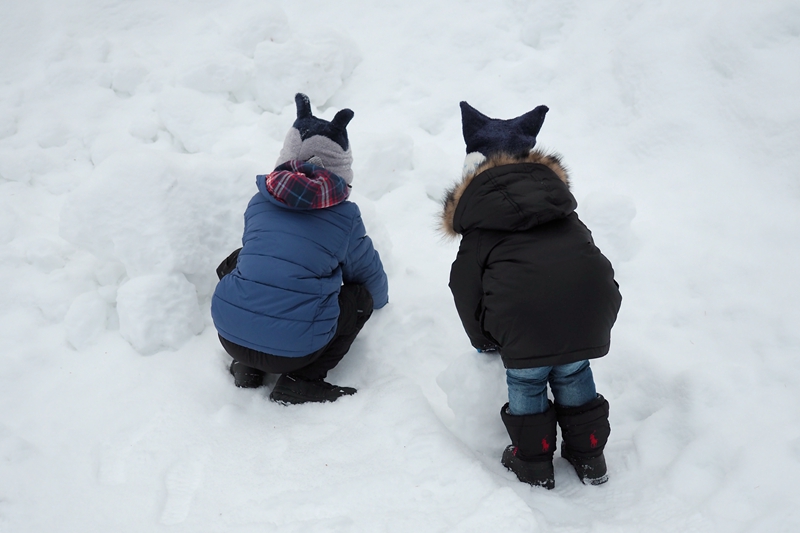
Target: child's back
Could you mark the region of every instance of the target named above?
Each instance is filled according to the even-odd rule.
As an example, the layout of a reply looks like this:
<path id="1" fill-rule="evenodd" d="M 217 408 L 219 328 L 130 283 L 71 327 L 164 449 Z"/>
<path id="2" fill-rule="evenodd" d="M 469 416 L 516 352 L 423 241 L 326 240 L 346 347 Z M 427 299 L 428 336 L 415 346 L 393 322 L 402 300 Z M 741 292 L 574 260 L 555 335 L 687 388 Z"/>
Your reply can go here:
<path id="1" fill-rule="evenodd" d="M 608 402 L 597 393 L 588 360 L 608 354 L 611 330 L 622 302 L 611 265 L 594 244 L 590 233 L 575 213 L 577 203 L 569 190 L 567 173 L 559 158 L 533 149 L 547 110 L 544 106 L 511 120 L 490 119 L 462 101 L 463 130 L 467 151 L 463 180 L 446 194 L 442 218 L 443 228 L 449 235 L 462 237 L 458 255 L 451 268 L 450 285 L 461 321 L 473 346 L 480 351 L 498 351 L 506 367 L 509 401 L 500 411 L 512 443 L 503 453 L 502 461 L 521 481 L 548 488 L 554 488 L 553 459 L 557 423 L 562 429 L 562 456 L 570 460 L 582 481 L 599 485 L 607 480 L 603 450 L 609 435 Z M 555 399 L 555 406 L 547 398 L 548 383 Z"/>
<path id="2" fill-rule="evenodd" d="M 257 191 L 245 211 L 245 228 L 239 253 L 228 258 L 218 270 L 221 279 L 213 295 L 211 313 L 223 346 L 234 360 L 230 368 L 238 387 L 259 387 L 265 373 L 281 374 L 269 398 L 287 403 L 330 401 L 357 392 L 353 388 L 335 386 L 323 381 L 327 374 L 345 355 L 374 308 L 382 308 L 388 301 L 388 283 L 380 258 L 366 232 L 358 207 L 347 200 L 353 175 L 351 168 L 352 159 L 346 127 L 353 116 L 352 110 L 342 109 L 331 122 L 312 116 L 309 98 L 299 93 L 296 97 L 297 119 L 288 133 L 275 171 L 256 177 Z"/>
<path id="3" fill-rule="evenodd" d="M 594 244 L 590 232 L 573 211 L 578 206 L 568 188 L 566 172 L 558 158 L 536 151 L 515 157 L 503 156 L 490 158 L 467 176 L 446 198 L 444 225 L 451 235 L 463 234 L 458 258 L 452 268 L 450 282 L 458 309 L 468 315 L 461 318 L 482 327 L 481 333 L 490 335 L 485 341 L 475 334 L 476 348 L 486 341 L 501 346 L 504 363 L 510 368 L 559 365 L 602 356 L 608 353 L 611 327 L 615 320 L 620 300 L 611 265 Z M 472 317 L 479 306 L 483 311 L 479 322 Z M 470 288 L 477 285 L 482 287 L 480 293 Z"/>
<path id="4" fill-rule="evenodd" d="M 361 281 L 378 299 L 375 307 L 382 307 L 386 302 L 386 278 L 378 255 L 373 251 L 371 241 L 367 235 L 357 205 L 341 197 L 340 201 L 324 208 L 299 207 L 284 203 L 268 189 L 267 176 L 259 175 L 256 180 L 259 191 L 251 200 L 246 210 L 243 243 L 236 270 L 219 281 L 212 303 L 212 311 L 218 331 L 225 338 L 246 347 L 275 355 L 290 357 L 306 355 L 324 346 L 335 333 L 339 311 L 336 297 L 343 282 Z M 310 170 L 318 181 L 325 179 L 334 183 L 338 176 L 323 177 L 324 169 Z M 310 200 L 335 196 L 329 191 L 305 195 Z"/>

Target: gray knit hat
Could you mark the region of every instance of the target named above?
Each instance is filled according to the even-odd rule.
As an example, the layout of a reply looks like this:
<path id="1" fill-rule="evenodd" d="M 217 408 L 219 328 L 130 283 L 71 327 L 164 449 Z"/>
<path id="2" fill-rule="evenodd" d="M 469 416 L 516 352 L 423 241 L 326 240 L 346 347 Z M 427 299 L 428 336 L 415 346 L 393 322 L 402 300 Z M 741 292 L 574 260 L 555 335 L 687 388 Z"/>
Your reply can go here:
<path id="1" fill-rule="evenodd" d="M 299 93 L 294 96 L 297 108 L 297 118 L 287 134 L 276 165 L 277 166 L 291 160 L 308 161 L 313 158 L 311 162 L 325 168 L 341 177 L 350 185 L 353 179 L 352 164 L 352 157 L 346 127 L 355 114 L 351 109 L 343 109 L 338 111 L 331 122 L 313 116 L 309 99 L 305 94 Z"/>

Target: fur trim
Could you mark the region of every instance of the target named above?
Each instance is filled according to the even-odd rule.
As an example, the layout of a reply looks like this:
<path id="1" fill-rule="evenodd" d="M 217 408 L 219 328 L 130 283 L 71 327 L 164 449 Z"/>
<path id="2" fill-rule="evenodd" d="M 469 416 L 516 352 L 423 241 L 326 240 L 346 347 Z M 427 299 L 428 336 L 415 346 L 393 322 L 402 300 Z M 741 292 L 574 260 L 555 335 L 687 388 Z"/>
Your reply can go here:
<path id="1" fill-rule="evenodd" d="M 502 153 L 493 155 L 462 178 L 462 180 L 446 191 L 445 196 L 442 201 L 443 207 L 440 223 L 440 230 L 448 237 L 454 238 L 460 236 L 453 228 L 454 213 L 463 193 L 476 176 L 489 169 L 505 165 L 524 163 L 533 163 L 545 165 L 551 170 L 569 187 L 569 175 L 560 155 L 555 153 L 548 153 L 535 149 L 526 154 L 518 156 Z"/>

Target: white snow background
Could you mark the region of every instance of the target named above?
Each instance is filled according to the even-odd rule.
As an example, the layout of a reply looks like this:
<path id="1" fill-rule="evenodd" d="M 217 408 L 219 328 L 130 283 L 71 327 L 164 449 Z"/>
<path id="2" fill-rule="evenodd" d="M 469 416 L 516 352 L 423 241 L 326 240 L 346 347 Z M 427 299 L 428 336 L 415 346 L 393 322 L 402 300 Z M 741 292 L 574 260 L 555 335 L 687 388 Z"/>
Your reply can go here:
<path id="1" fill-rule="evenodd" d="M 795 532 L 800 530 L 800 281 L 800 4 L 795 0 L 753 2 L 609 0 L 280 1 L 276 0 L 4 0 L 0 24 L 0 532 L 554 532 Z M 442 239 L 436 228 L 442 192 L 459 177 L 464 154 L 458 103 L 462 99 L 491 117 L 513 118 L 542 103 L 551 107 L 538 142 L 565 156 L 580 214 L 615 267 L 624 297 L 609 356 L 592 363 L 599 391 L 610 400 L 612 433 L 606 452 L 611 480 L 604 487 L 583 487 L 565 460 L 556 457 L 556 490 L 548 491 L 521 484 L 498 463 L 508 439 L 498 414 L 507 392 L 499 359 L 474 353 L 462 330 L 446 283 L 458 243 Z M 243 210 L 255 190 L 254 175 L 272 170 L 284 136 L 295 118 L 294 93 L 307 92 L 318 116 L 330 119 L 343 106 L 356 111 L 349 130 L 355 161 L 354 195 L 390 278 L 390 305 L 376 313 L 330 380 L 360 391 L 333 404 L 284 407 L 267 400 L 274 375 L 261 390 L 235 389 L 208 313 L 217 264 L 240 243 Z"/>

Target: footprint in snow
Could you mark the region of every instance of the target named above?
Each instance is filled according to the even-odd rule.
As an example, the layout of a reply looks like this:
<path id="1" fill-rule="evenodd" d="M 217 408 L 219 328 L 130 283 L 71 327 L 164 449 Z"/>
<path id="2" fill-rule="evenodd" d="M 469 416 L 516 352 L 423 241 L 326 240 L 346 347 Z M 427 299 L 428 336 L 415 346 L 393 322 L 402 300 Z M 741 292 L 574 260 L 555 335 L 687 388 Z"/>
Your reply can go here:
<path id="1" fill-rule="evenodd" d="M 202 482 L 205 465 L 208 457 L 208 451 L 203 451 L 188 459 L 177 462 L 168 471 L 165 478 L 166 496 L 160 522 L 165 525 L 173 525 L 183 522 L 188 516 L 194 496 Z"/>

